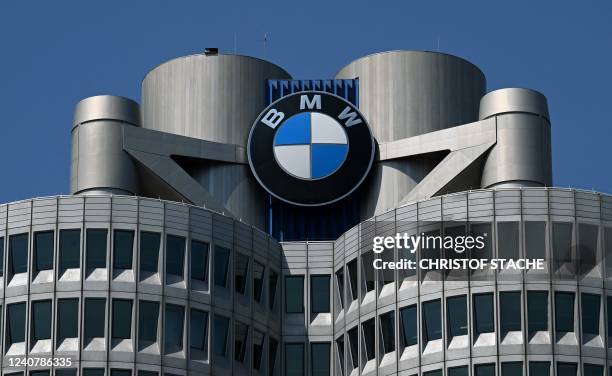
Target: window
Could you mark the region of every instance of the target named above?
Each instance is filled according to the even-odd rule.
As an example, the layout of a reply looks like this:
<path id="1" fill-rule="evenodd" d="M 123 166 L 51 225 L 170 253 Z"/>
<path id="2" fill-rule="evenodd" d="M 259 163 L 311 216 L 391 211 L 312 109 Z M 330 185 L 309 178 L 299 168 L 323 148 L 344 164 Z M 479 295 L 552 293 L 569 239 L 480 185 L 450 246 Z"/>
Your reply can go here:
<path id="1" fill-rule="evenodd" d="M 159 252 L 160 248 L 161 237 L 159 233 L 148 232 L 140 232 L 140 271 L 146 273 L 157 273 L 158 271 Z"/>
<path id="2" fill-rule="evenodd" d="M 599 365 L 589 364 L 584 364 L 584 376 L 603 376 L 604 374 L 604 370 L 603 366 Z"/>
<path id="3" fill-rule="evenodd" d="M 330 360 L 330 343 L 311 343 L 311 364 L 312 376 L 330 376 L 330 371 L 331 367 Z"/>
<path id="4" fill-rule="evenodd" d="M 87 254 L 86 263 L 87 270 L 92 270 L 98 268 L 106 268 L 107 237 L 107 229 L 88 229 L 86 233 L 86 250 Z"/>
<path id="5" fill-rule="evenodd" d="M 153 371 L 149 371 L 139 370 L 138 372 L 138 376 L 158 376 L 158 372 Z"/>
<path id="6" fill-rule="evenodd" d="M 134 231 L 128 230 L 114 230 L 113 251 L 113 265 L 114 269 L 132 269 L 133 248 L 134 240 Z"/>
<path id="7" fill-rule="evenodd" d="M 191 243 L 191 278 L 197 280 L 204 282 L 207 280 L 208 258 L 208 253 L 209 247 L 208 243 L 205 243 L 200 241 L 192 240 Z"/>
<path id="8" fill-rule="evenodd" d="M 65 230 L 60 230 L 59 243 L 59 270 L 60 276 L 68 269 L 76 269 L 80 268 L 80 230 L 76 229 L 69 229 Z"/>
<path id="9" fill-rule="evenodd" d="M 7 305 L 7 311 L 6 340 L 7 350 L 13 344 L 23 342 L 25 342 L 25 331 L 26 309 L 26 303 L 16 303 Z"/>
<path id="10" fill-rule="evenodd" d="M 253 265 L 253 290 L 254 300 L 257 302 L 261 302 L 263 287 L 265 267 L 264 265 L 254 260 Z"/>
<path id="11" fill-rule="evenodd" d="M 443 372 L 440 368 L 439 370 L 428 371 L 423 373 L 423 376 L 443 376 Z"/>
<path id="12" fill-rule="evenodd" d="M 142 349 L 156 342 L 157 342 L 157 333 L 159 317 L 159 311 L 160 303 L 153 301 L 145 301 L 141 300 L 139 303 L 138 335 L 139 343 L 139 349 Z"/>
<path id="13" fill-rule="evenodd" d="M 373 265 L 374 260 L 374 256 L 373 251 L 369 251 L 361 255 L 362 265 L 362 277 L 364 281 L 365 285 L 366 293 L 375 290 L 375 271 Z"/>
<path id="14" fill-rule="evenodd" d="M 358 297 L 358 287 L 357 264 L 356 259 L 355 259 L 347 263 L 347 267 L 350 286 L 351 297 L 351 301 L 356 300 Z"/>
<path id="15" fill-rule="evenodd" d="M 497 222 L 498 248 L 498 257 L 502 259 L 519 259 L 519 243 L 520 239 L 519 234 L 519 222 Z"/>
<path id="16" fill-rule="evenodd" d="M 303 313 L 304 311 L 303 303 L 304 285 L 304 276 L 285 276 L 285 291 L 286 313 Z"/>
<path id="17" fill-rule="evenodd" d="M 105 372 L 104 368 L 84 368 L 83 371 L 83 376 L 104 376 L 104 372 Z"/>
<path id="18" fill-rule="evenodd" d="M 249 257 L 236 252 L 234 265 L 235 281 L 235 291 L 239 293 L 244 295 L 246 290 L 246 285 L 248 272 L 249 262 Z"/>
<path id="19" fill-rule="evenodd" d="M 521 331 L 521 292 L 515 291 L 511 292 L 500 292 L 500 327 L 502 335 L 509 333 L 507 332 Z"/>
<path id="20" fill-rule="evenodd" d="M 345 349 L 344 348 L 344 338 L 345 337 L 341 336 L 340 337 L 336 339 L 336 348 L 338 353 L 339 365 L 341 373 L 341 376 L 344 375 L 344 371 L 345 365 L 344 358 L 345 360 L 344 353 Z"/>
<path id="21" fill-rule="evenodd" d="M 55 372 L 55 376 L 76 376 L 77 374 L 77 370 L 75 369 L 57 368 L 56 368 Z"/>
<path id="22" fill-rule="evenodd" d="M 530 334 L 538 331 L 548 331 L 548 293 L 545 291 L 527 291 L 527 303 L 528 325 L 528 330 Z"/>
<path id="23" fill-rule="evenodd" d="M 45 231 L 43 232 L 38 232 L 34 234 L 34 268 L 36 272 L 53 269 L 53 261 L 54 239 L 54 231 Z"/>
<path id="24" fill-rule="evenodd" d="M 612 341 L 612 296 L 608 296 L 607 299 L 607 321 L 608 335 L 609 341 Z"/>
<path id="25" fill-rule="evenodd" d="M 336 280 L 338 288 L 338 295 L 340 302 L 340 309 L 344 309 L 344 268 L 340 268 L 335 274 L 336 276 Z"/>
<path id="26" fill-rule="evenodd" d="M 184 273 L 185 244 L 185 238 L 183 237 L 171 235 L 167 235 L 166 242 L 166 276 L 179 276 L 182 280 Z"/>
<path id="27" fill-rule="evenodd" d="M 46 340 L 51 338 L 51 319 L 52 315 L 51 300 L 46 300 L 44 301 L 37 301 L 32 303 L 32 310 L 31 315 L 32 319 L 31 326 L 31 341 L 33 342 L 41 340 Z"/>
<path id="28" fill-rule="evenodd" d="M 478 364 L 474 366 L 474 376 L 495 376 L 495 364 Z"/>
<path id="29" fill-rule="evenodd" d="M 240 322 L 236 321 L 235 323 L 234 344 L 234 359 L 239 362 L 243 364 L 245 358 L 246 352 L 248 333 L 248 326 Z"/>
<path id="30" fill-rule="evenodd" d="M 68 298 L 66 299 L 58 299 L 57 303 L 58 305 L 57 312 L 58 316 L 57 321 L 57 345 L 61 344 L 66 338 L 78 338 L 79 314 L 79 298 Z"/>
<path id="31" fill-rule="evenodd" d="M 330 312 L 330 290 L 329 286 L 330 280 L 330 275 L 312 275 L 311 278 L 311 314 L 326 313 Z"/>
<path id="32" fill-rule="evenodd" d="M 446 375 L 450 376 L 469 376 L 469 371 L 467 366 L 462 366 L 458 367 L 449 368 Z"/>
<path id="33" fill-rule="evenodd" d="M 525 235 L 526 257 L 534 259 L 545 259 L 546 249 L 546 222 L 532 221 L 525 221 Z"/>
<path id="34" fill-rule="evenodd" d="M 606 268 L 608 271 L 607 275 L 609 278 L 611 274 L 610 270 L 612 269 L 612 227 L 605 227 L 604 230 L 604 239 L 605 253 L 604 251 L 605 257 Z M 0 238 L 0 244 L 2 239 L 3 238 Z"/>
<path id="35" fill-rule="evenodd" d="M 125 369 L 111 369 L 111 376 L 131 376 L 131 370 Z"/>
<path id="36" fill-rule="evenodd" d="M 598 295 L 584 293 L 581 295 L 582 303 L 582 327 L 583 335 L 599 335 L 600 306 L 600 296 Z"/>
<path id="37" fill-rule="evenodd" d="M 423 303 L 422 307 L 423 321 L 423 336 L 425 346 L 429 341 L 437 340 L 442 338 L 441 327 L 441 313 L 440 300 L 435 300 Z"/>
<path id="38" fill-rule="evenodd" d="M 394 315 L 395 311 L 391 311 L 380 316 L 380 327 L 382 339 L 383 350 L 385 354 L 395 351 L 395 319 Z"/>
<path id="39" fill-rule="evenodd" d="M 574 332 L 574 293 L 568 292 L 555 292 L 555 328 L 556 332 Z"/>
<path id="40" fill-rule="evenodd" d="M 219 315 L 215 315 L 214 318 L 214 354 L 225 358 L 227 351 L 227 343 L 229 324 L 229 319 L 225 317 Z"/>
<path id="41" fill-rule="evenodd" d="M 277 287 L 278 278 L 278 274 L 274 271 L 270 269 L 269 282 L 269 294 L 268 299 L 269 305 L 269 309 L 272 310 L 274 309 L 275 299 Z"/>
<path id="42" fill-rule="evenodd" d="M 253 333 L 253 368 L 258 371 L 261 369 L 262 353 L 263 355 L 264 338 L 265 338 L 264 334 L 257 330 L 254 330 Z"/>
<path id="43" fill-rule="evenodd" d="M 9 238 L 9 274 L 11 277 L 16 274 L 25 273 L 27 272 L 28 246 L 28 235 L 26 232 L 25 234 L 11 235 Z"/>
<path id="44" fill-rule="evenodd" d="M 581 223 L 578 227 L 579 250 L 580 260 L 580 271 L 581 275 L 587 274 L 597 265 L 597 261 L 599 233 L 599 227 L 595 225 Z"/>
<path id="45" fill-rule="evenodd" d="M 501 363 L 501 376 L 522 376 L 523 372 L 522 366 L 523 368 L 523 366 L 522 362 L 503 362 L 505 363 Z"/>
<path id="46" fill-rule="evenodd" d="M 229 249 L 219 246 L 215 246 L 215 276 L 214 274 L 215 281 L 215 285 L 220 287 L 227 288 L 227 277 L 229 265 L 229 259 L 230 253 Z"/>
<path id="47" fill-rule="evenodd" d="M 447 298 L 447 313 L 448 331 L 449 341 L 453 338 L 459 336 L 467 335 L 467 299 L 465 295 L 457 296 Z"/>
<path id="48" fill-rule="evenodd" d="M 373 318 L 369 320 L 362 323 L 362 329 L 363 339 L 365 343 L 366 357 L 368 361 L 373 359 L 376 357 L 375 348 L 375 323 Z"/>
<path id="49" fill-rule="evenodd" d="M 494 332 L 494 317 L 493 298 L 493 294 L 479 294 L 473 296 L 474 322 L 474 333 L 476 336 L 484 333 Z"/>
<path id="50" fill-rule="evenodd" d="M 577 374 L 577 364 L 575 363 L 571 363 L 557 362 L 557 376 L 576 376 Z"/>
<path id="51" fill-rule="evenodd" d="M 550 374 L 550 364 L 549 362 L 535 361 L 531 361 L 533 362 L 529 362 L 529 376 L 549 376 Z"/>
<path id="52" fill-rule="evenodd" d="M 104 338 L 105 322 L 106 300 L 103 298 L 85 298 L 85 316 L 84 320 L 85 336 L 86 341 L 88 342 L 95 338 Z"/>
<path id="53" fill-rule="evenodd" d="M 270 336 L 269 341 L 268 362 L 268 370 L 269 376 L 273 376 L 274 374 L 275 367 L 276 361 L 276 355 L 278 347 L 278 341 Z"/>
<path id="54" fill-rule="evenodd" d="M 358 351 L 358 336 L 357 327 L 355 327 L 349 330 L 348 329 L 349 345 L 352 363 L 352 367 L 353 369 L 358 368 L 359 364 Z"/>
<path id="55" fill-rule="evenodd" d="M 207 336 L 208 316 L 207 312 L 195 309 L 191 309 L 190 322 L 190 348 L 201 351 L 205 353 L 207 352 L 207 346 L 208 340 Z"/>
<path id="56" fill-rule="evenodd" d="M 132 309 L 132 301 L 123 299 L 113 299 L 112 316 L 112 339 L 117 340 L 127 339 L 131 338 Z"/>
<path id="57" fill-rule="evenodd" d="M 184 307 L 172 304 L 166 304 L 165 321 L 164 353 L 167 354 L 175 353 L 183 350 L 183 338 L 184 316 Z"/>
<path id="58" fill-rule="evenodd" d="M 0 237 L 0 276 L 1 278 L 4 274 L 4 237 Z"/>
<path id="59" fill-rule="evenodd" d="M 285 376 L 304 376 L 305 367 L 304 366 L 304 343 L 286 343 L 285 346 Z"/>
<path id="60" fill-rule="evenodd" d="M 568 268 L 567 264 L 572 264 L 572 240 L 573 224 L 569 222 L 555 222 L 553 225 L 553 250 L 555 271 L 565 274 L 574 272 L 573 267 Z"/>
<path id="61" fill-rule="evenodd" d="M 406 347 L 418 344 L 417 343 L 417 312 L 416 305 L 412 305 L 401 309 L 400 312 L 402 331 L 402 336 L 403 342 Z"/>
<path id="62" fill-rule="evenodd" d="M 50 375 L 50 371 L 48 370 L 39 370 L 35 371 L 30 371 L 29 374 L 31 376 L 46 376 Z"/>

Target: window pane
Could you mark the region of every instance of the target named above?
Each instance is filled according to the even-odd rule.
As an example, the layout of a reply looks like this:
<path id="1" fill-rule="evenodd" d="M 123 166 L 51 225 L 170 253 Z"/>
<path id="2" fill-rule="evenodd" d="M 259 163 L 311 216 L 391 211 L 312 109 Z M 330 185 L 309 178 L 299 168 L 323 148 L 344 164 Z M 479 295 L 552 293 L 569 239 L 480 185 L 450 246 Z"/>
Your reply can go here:
<path id="1" fill-rule="evenodd" d="M 268 299 L 269 305 L 269 309 L 272 310 L 274 309 L 274 306 L 276 294 L 278 278 L 278 274 L 274 271 L 270 270 L 269 283 L 269 294 Z"/>
<path id="2" fill-rule="evenodd" d="M 590 294 L 582 293 L 582 328 L 583 334 L 599 335 L 600 299 L 599 295 Z"/>
<path id="3" fill-rule="evenodd" d="M 214 354 L 224 357 L 226 356 L 227 348 L 227 343 L 229 323 L 229 319 L 223 316 L 215 315 L 214 318 Z"/>
<path id="4" fill-rule="evenodd" d="M 395 310 L 387 313 L 380 316 L 380 324 L 382 339 L 383 349 L 385 354 L 395 351 L 395 331 L 394 326 L 395 320 L 394 316 Z"/>
<path id="5" fill-rule="evenodd" d="M 605 253 L 604 251 L 606 267 L 609 270 L 607 274 L 608 278 L 611 274 L 610 270 L 612 269 L 612 227 L 605 227 L 604 230 L 604 237 Z"/>
<path id="6" fill-rule="evenodd" d="M 264 341 L 265 337 L 264 334 L 254 329 L 253 336 L 253 367 L 256 371 L 261 369 L 261 363 L 263 351 Z"/>
<path id="7" fill-rule="evenodd" d="M 34 238 L 34 263 L 36 271 L 49 270 L 53 269 L 53 261 L 54 239 L 54 231 L 46 231 L 44 232 L 39 232 L 35 233 Z"/>
<path id="8" fill-rule="evenodd" d="M 311 343 L 311 362 L 312 376 L 330 376 L 330 343 Z"/>
<path id="9" fill-rule="evenodd" d="M 125 369 L 112 369 L 111 372 L 111 376 L 131 376 L 131 370 Z"/>
<path id="10" fill-rule="evenodd" d="M 264 265 L 254 260 L 253 265 L 253 287 L 254 301 L 261 302 L 262 293 L 263 289 L 263 282 L 265 267 Z"/>
<path id="11" fill-rule="evenodd" d="M 270 337 L 269 342 L 268 363 L 268 372 L 270 376 L 274 375 L 274 373 L 276 362 L 276 355 L 278 347 L 278 341 L 273 338 Z"/>
<path id="12" fill-rule="evenodd" d="M 182 278 L 184 274 L 185 240 L 185 238 L 177 236 L 171 235 L 167 235 L 166 248 L 166 274 L 169 275 L 177 276 Z"/>
<path id="13" fill-rule="evenodd" d="M 501 363 L 501 376 L 519 376 L 523 375 L 522 362 L 508 362 L 506 363 Z"/>
<path id="14" fill-rule="evenodd" d="M 525 224 L 525 234 L 526 256 L 527 258 L 538 259 L 545 259 L 546 245 L 546 222 L 527 221 Z"/>
<path id="15" fill-rule="evenodd" d="M 235 291 L 241 294 L 245 294 L 248 271 L 249 261 L 249 257 L 239 253 L 236 253 L 235 258 L 234 266 L 235 280 Z"/>
<path id="16" fill-rule="evenodd" d="M 403 308 L 400 311 L 402 330 L 404 345 L 407 346 L 417 345 L 417 314 L 416 305 Z"/>
<path id="17" fill-rule="evenodd" d="M 30 371 L 29 374 L 31 376 L 46 376 L 50 375 L 50 371 L 48 370 L 40 370 L 36 371 Z"/>
<path id="18" fill-rule="evenodd" d="M 443 374 L 442 370 L 434 370 L 432 371 L 425 372 L 424 371 L 423 376 L 442 376 Z"/>
<path id="19" fill-rule="evenodd" d="M 519 222 L 497 222 L 498 234 L 498 257 L 504 259 L 519 259 Z"/>
<path id="20" fill-rule="evenodd" d="M 579 233 L 578 235 L 579 243 L 580 267 L 581 275 L 588 273 L 597 265 L 597 255 L 599 235 L 599 228 L 597 225 L 585 224 L 581 223 L 578 227 Z"/>
<path id="21" fill-rule="evenodd" d="M 311 278 L 311 311 L 313 314 L 320 313 L 326 313 L 330 312 L 330 293 L 329 288 L 330 276 L 324 275 L 312 275 Z"/>
<path id="22" fill-rule="evenodd" d="M 114 235 L 113 266 L 116 269 L 132 269 L 133 243 L 134 245 L 134 232 L 130 230 L 115 230 Z"/>
<path id="23" fill-rule="evenodd" d="M 157 342 L 157 332 L 159 317 L 159 302 L 149 301 L 141 301 L 139 303 L 139 335 L 138 333 L 139 341 L 139 350 L 153 343 Z"/>
<path id="24" fill-rule="evenodd" d="M 557 365 L 557 376 L 576 376 L 577 374 L 577 364 L 575 363 L 568 363 L 558 362 Z"/>
<path id="25" fill-rule="evenodd" d="M 58 339 L 57 344 L 59 345 L 65 338 L 79 338 L 78 334 L 79 316 L 78 312 L 79 308 L 79 302 L 78 298 L 73 298 L 71 299 L 58 299 L 58 316 L 57 323 Z"/>
<path id="26" fill-rule="evenodd" d="M 104 298 L 85 298 L 85 336 L 86 340 L 90 340 L 93 338 L 101 338 L 105 337 L 104 333 L 105 325 L 105 310 L 106 312 L 105 302 L 106 302 Z"/>
<path id="27" fill-rule="evenodd" d="M 139 370 L 138 372 L 138 376 L 158 376 L 158 372 L 152 371 L 147 371 Z"/>
<path id="28" fill-rule="evenodd" d="M 25 330 L 26 308 L 26 303 L 16 303 L 7 305 L 7 317 L 6 336 L 7 348 L 16 343 L 25 342 Z"/>
<path id="29" fill-rule="evenodd" d="M 164 346 L 164 353 L 169 354 L 178 352 L 183 349 L 183 338 L 184 316 L 184 308 L 181 306 L 171 304 L 167 304 L 166 307 L 165 317 Z"/>
<path id="30" fill-rule="evenodd" d="M 84 368 L 83 371 L 83 376 L 104 376 L 104 369 L 102 368 Z"/>
<path id="31" fill-rule="evenodd" d="M 607 321 L 608 335 L 609 341 L 612 341 L 612 296 L 608 296 L 607 299 Z"/>
<path id="32" fill-rule="evenodd" d="M 88 229 L 87 232 L 86 248 L 87 256 L 86 264 L 88 269 L 102 268 L 106 268 L 107 234 L 107 229 Z"/>
<path id="33" fill-rule="evenodd" d="M 528 319 L 528 330 L 530 334 L 537 331 L 548 331 L 548 293 L 545 291 L 527 291 Z"/>
<path id="34" fill-rule="evenodd" d="M 462 367 L 457 367 L 449 368 L 448 371 L 448 376 L 469 376 L 468 367 L 466 366 L 460 366 Z"/>
<path id="35" fill-rule="evenodd" d="M 441 327 L 441 319 L 440 300 L 435 300 L 423 303 L 422 307 L 423 319 L 423 335 L 425 344 L 430 341 L 437 340 L 442 338 Z"/>
<path id="36" fill-rule="evenodd" d="M 190 328 L 190 347 L 207 353 L 207 333 L 208 317 L 208 313 L 204 311 L 193 309 L 191 309 Z"/>
<path id="37" fill-rule="evenodd" d="M 555 327 L 557 332 L 574 332 L 574 294 L 569 292 L 555 292 Z"/>
<path id="38" fill-rule="evenodd" d="M 359 363 L 357 362 L 359 361 L 358 356 L 358 338 L 357 327 L 355 327 L 349 330 L 348 329 L 349 345 L 352 363 L 352 367 L 353 369 L 358 368 Z"/>
<path id="39" fill-rule="evenodd" d="M 301 343 L 286 343 L 285 346 L 285 376 L 303 376 L 305 368 L 304 365 L 304 345 Z"/>
<path id="40" fill-rule="evenodd" d="M 208 256 L 209 245 L 203 242 L 192 240 L 191 243 L 191 278 L 202 281 L 207 281 Z"/>
<path id="41" fill-rule="evenodd" d="M 140 235 L 140 260 L 139 260 L 141 272 L 158 273 L 158 264 L 160 245 L 161 236 L 159 233 L 145 232 L 141 232 Z"/>
<path id="42" fill-rule="evenodd" d="M 599 365 L 588 364 L 584 364 L 584 376 L 603 376 L 603 366 Z"/>
<path id="43" fill-rule="evenodd" d="M 358 293 L 357 270 L 357 264 L 356 259 L 355 259 L 347 263 L 347 267 L 350 285 L 351 297 L 351 301 L 356 300 L 358 297 Z"/>
<path id="44" fill-rule="evenodd" d="M 553 258 L 555 267 L 555 271 L 567 275 L 575 272 L 572 263 L 572 238 L 573 224 L 568 222 L 555 222 L 553 225 Z"/>
<path id="45" fill-rule="evenodd" d="M 447 316 L 449 340 L 457 336 L 467 335 L 467 306 L 466 295 L 447 298 Z"/>
<path id="46" fill-rule="evenodd" d="M 479 294 L 473 296 L 474 302 L 474 331 L 475 335 L 486 333 L 494 332 L 494 322 L 493 315 L 494 317 L 493 304 L 493 294 Z"/>
<path id="47" fill-rule="evenodd" d="M 373 251 L 365 252 L 361 257 L 362 261 L 362 279 L 364 280 L 366 291 L 366 293 L 374 290 L 375 286 L 375 271 L 373 265 L 374 260 L 374 256 Z"/>
<path id="48" fill-rule="evenodd" d="M 76 376 L 77 374 L 77 370 L 75 369 L 56 368 L 55 372 L 55 376 Z"/>
<path id="49" fill-rule="evenodd" d="M 27 272 L 28 244 L 28 234 L 11 235 L 9 238 L 9 257 L 10 275 Z"/>
<path id="50" fill-rule="evenodd" d="M 215 273 L 214 277 L 216 286 L 227 288 L 227 278 L 229 263 L 229 257 L 230 253 L 229 249 L 223 247 L 215 246 Z"/>
<path id="51" fill-rule="evenodd" d="M 375 352 L 375 325 L 374 318 L 362 323 L 362 333 L 365 344 L 366 358 L 368 361 L 374 359 L 376 355 Z"/>
<path id="52" fill-rule="evenodd" d="M 304 276 L 285 276 L 285 293 L 286 309 L 286 313 L 303 313 L 304 309 L 303 305 L 303 300 Z"/>
<path id="53" fill-rule="evenodd" d="M 502 335 L 512 331 L 521 331 L 521 292 L 500 292 L 500 324 Z"/>
<path id="54" fill-rule="evenodd" d="M 115 299 L 113 300 L 112 325 L 112 339 L 127 339 L 131 338 L 132 309 L 132 300 Z"/>
<path id="55" fill-rule="evenodd" d="M 340 303 L 340 309 L 344 308 L 344 269 L 342 268 L 335 273 L 336 277 L 336 281 L 338 288 L 338 295 Z"/>
<path id="56" fill-rule="evenodd" d="M 344 359 L 345 359 L 344 352 L 345 351 L 344 344 L 344 337 L 342 336 L 337 339 L 336 340 L 336 351 L 338 352 L 339 366 L 339 367 L 341 371 L 341 376 L 344 375 L 345 362 Z"/>
<path id="57" fill-rule="evenodd" d="M 0 237 L 0 276 L 1 278 L 4 274 L 4 237 Z"/>
<path id="58" fill-rule="evenodd" d="M 71 229 L 69 230 L 60 230 L 59 249 L 59 263 L 60 273 L 62 273 L 68 269 L 75 269 L 80 268 L 80 230 L 76 229 Z"/>
<path id="59" fill-rule="evenodd" d="M 479 364 L 474 366 L 475 375 L 473 376 L 495 376 L 495 364 Z"/>
<path id="60" fill-rule="evenodd" d="M 32 341 L 45 340 L 51 338 L 51 318 L 52 314 L 51 309 L 51 303 L 50 299 L 45 301 L 32 302 L 32 322 L 31 326 L 32 330 L 31 337 Z"/>
<path id="61" fill-rule="evenodd" d="M 242 364 L 244 362 L 246 350 L 246 343 L 248 335 L 248 326 L 240 322 L 236 321 L 235 323 L 234 344 L 234 359 Z"/>
<path id="62" fill-rule="evenodd" d="M 550 374 L 550 363 L 548 362 L 529 362 L 529 376 L 549 376 Z"/>

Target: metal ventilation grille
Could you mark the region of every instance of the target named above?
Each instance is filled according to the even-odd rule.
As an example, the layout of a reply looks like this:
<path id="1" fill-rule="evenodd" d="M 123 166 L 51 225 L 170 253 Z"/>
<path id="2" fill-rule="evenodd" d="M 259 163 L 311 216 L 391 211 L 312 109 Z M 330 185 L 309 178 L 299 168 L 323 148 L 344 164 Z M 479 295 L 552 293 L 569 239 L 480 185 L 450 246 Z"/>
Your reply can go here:
<path id="1" fill-rule="evenodd" d="M 354 105 L 359 108 L 359 100 L 358 95 L 359 83 L 358 79 L 339 79 L 337 80 L 268 80 L 266 83 L 266 106 L 283 97 L 296 92 L 307 91 L 321 91 L 331 93 L 340 96 Z"/>

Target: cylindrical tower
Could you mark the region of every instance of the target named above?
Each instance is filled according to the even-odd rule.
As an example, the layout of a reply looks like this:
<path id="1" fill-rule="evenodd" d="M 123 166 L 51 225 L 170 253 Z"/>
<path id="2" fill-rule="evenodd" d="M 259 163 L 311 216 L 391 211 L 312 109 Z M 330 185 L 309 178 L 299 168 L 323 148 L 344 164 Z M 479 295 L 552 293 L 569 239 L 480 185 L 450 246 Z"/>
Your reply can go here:
<path id="1" fill-rule="evenodd" d="M 123 150 L 123 125 L 140 126 L 140 110 L 137 103 L 124 97 L 104 95 L 85 98 L 76 105 L 72 129 L 72 148 L 70 193 L 75 194 L 109 193 L 134 195 L 138 193 L 138 174 L 132 158 Z"/>
<path id="2" fill-rule="evenodd" d="M 479 101 L 486 91 L 486 82 L 484 74 L 475 66 L 463 59 L 443 53 L 411 51 L 391 51 L 367 56 L 354 61 L 340 70 L 336 78 L 359 78 L 359 108 L 368 120 L 374 135 L 378 142 L 386 142 L 419 135 L 462 124 L 478 121 Z M 432 155 L 425 157 L 381 162 L 374 165 L 370 182 L 365 184 L 361 218 L 364 219 L 395 207 L 435 166 L 443 155 Z"/>
<path id="3" fill-rule="evenodd" d="M 160 65 L 147 74 L 142 83 L 142 105 L 143 127 L 156 130 L 216 142 L 238 145 L 245 148 L 250 128 L 258 115 L 265 107 L 265 80 L 270 79 L 287 79 L 291 76 L 280 67 L 266 61 L 246 56 L 222 55 L 195 55 L 178 58 Z M 183 166 L 194 178 L 235 215 L 260 228 L 264 228 L 265 194 L 253 177 L 247 164 L 229 164 L 211 161 L 204 161 Z"/>
<path id="4" fill-rule="evenodd" d="M 551 134 L 549 114 L 546 98 L 540 93 L 529 89 L 517 88 L 503 88 L 489 93 L 481 99 L 479 119 L 496 117 L 497 135 L 497 143 L 489 153 L 484 166 L 481 184 L 483 188 L 496 187 L 541 186 L 552 186 Z"/>

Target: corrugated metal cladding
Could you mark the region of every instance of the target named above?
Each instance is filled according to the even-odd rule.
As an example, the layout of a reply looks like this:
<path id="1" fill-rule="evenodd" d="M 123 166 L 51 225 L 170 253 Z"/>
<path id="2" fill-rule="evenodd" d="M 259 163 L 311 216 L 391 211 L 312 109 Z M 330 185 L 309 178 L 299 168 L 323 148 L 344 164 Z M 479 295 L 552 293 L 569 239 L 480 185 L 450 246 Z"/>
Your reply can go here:
<path id="1" fill-rule="evenodd" d="M 269 195 L 267 202 L 268 207 L 267 232 L 280 241 L 327 240 L 334 240 L 347 230 L 359 223 L 360 206 L 359 208 L 358 190 L 339 202 L 321 207 L 302 207 L 289 204 L 279 200 Z M 336 94 L 359 108 L 359 79 L 337 79 L 335 80 L 268 80 L 265 86 L 266 106 L 283 97 L 300 91 L 321 91 Z"/>

